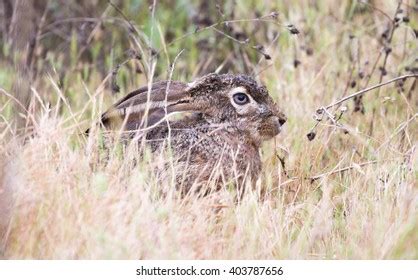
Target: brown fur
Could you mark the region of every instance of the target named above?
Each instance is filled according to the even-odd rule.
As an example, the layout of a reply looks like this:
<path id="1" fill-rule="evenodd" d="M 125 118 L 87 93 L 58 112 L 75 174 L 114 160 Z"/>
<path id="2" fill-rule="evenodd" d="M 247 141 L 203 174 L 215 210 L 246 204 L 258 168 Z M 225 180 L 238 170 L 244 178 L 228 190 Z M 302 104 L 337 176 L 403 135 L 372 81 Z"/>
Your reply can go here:
<path id="1" fill-rule="evenodd" d="M 179 82 L 159 82 L 154 84 L 149 93 L 146 87 L 129 94 L 109 109 L 102 117 L 102 122 L 107 127 L 111 127 L 115 120 L 124 120 L 126 130 L 131 130 L 148 128 L 145 136 L 154 152 L 159 151 L 165 147 L 166 139 L 170 139 L 170 144 L 174 151 L 177 162 L 188 166 L 179 176 L 178 182 L 188 191 L 194 186 L 201 186 L 210 180 L 215 181 L 217 185 L 232 183 L 242 188 L 247 180 L 254 182 L 258 178 L 261 168 L 261 162 L 259 150 L 262 141 L 267 140 L 277 135 L 286 118 L 269 95 L 265 87 L 259 85 L 250 77 L 243 75 L 219 74 L 209 74 L 190 84 L 186 84 Z M 241 109 L 237 104 L 233 105 L 230 96 L 231 91 L 238 88 L 245 90 L 252 100 L 252 105 L 246 105 L 238 112 L 237 108 Z M 166 112 L 190 112 L 194 114 L 181 120 L 169 121 L 163 120 Z M 146 103 L 149 109 L 147 113 L 146 109 Z M 213 171 L 218 167 L 218 172 Z"/>

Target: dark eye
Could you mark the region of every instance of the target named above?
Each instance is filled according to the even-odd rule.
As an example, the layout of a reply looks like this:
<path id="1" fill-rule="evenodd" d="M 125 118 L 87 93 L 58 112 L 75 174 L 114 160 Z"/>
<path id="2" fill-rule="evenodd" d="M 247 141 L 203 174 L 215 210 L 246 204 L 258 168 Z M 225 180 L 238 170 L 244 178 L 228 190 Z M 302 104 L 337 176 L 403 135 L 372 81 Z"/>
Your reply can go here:
<path id="1" fill-rule="evenodd" d="M 243 105 L 249 102 L 249 97 L 244 93 L 240 92 L 233 94 L 233 99 L 235 103 L 239 105 Z"/>

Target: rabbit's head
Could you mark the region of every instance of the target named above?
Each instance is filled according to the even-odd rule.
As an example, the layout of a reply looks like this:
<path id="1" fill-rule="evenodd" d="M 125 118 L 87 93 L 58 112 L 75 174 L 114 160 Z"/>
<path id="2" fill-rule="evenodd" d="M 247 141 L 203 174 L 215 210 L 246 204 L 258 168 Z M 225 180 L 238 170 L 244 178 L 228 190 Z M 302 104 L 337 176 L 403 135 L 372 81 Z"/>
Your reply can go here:
<path id="1" fill-rule="evenodd" d="M 286 121 L 286 116 L 284 115 L 268 93 L 267 89 L 263 86 L 258 85 L 250 76 L 242 75 L 222 74 L 224 75 L 209 74 L 188 85 L 187 90 L 202 113 L 202 117 L 211 123 L 225 124 L 250 138 L 255 143 L 260 144 L 262 140 L 267 140 L 277 135 Z"/>
<path id="2" fill-rule="evenodd" d="M 267 90 L 264 86 L 260 86 L 250 77 L 245 75 L 219 74 L 209 74 L 189 84 L 172 81 L 166 81 L 154 83 L 150 91 L 145 87 L 131 93 L 117 103 L 102 116 L 102 121 L 105 125 L 114 119 L 125 120 L 130 128 L 134 127 L 138 128 L 153 125 L 161 121 L 168 114 L 180 112 L 194 112 L 211 124 L 225 126 L 228 130 L 233 130 L 258 145 L 264 140 L 270 139 L 278 134 L 286 120 L 285 116 L 279 109 L 277 105 L 269 95 Z"/>

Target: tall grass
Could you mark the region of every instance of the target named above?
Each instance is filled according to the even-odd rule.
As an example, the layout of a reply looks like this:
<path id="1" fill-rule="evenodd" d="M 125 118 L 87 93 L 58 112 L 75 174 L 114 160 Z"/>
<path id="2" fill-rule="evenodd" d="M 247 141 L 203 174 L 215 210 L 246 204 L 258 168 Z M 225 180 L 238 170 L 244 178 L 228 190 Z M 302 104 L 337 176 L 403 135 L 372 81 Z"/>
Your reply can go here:
<path id="1" fill-rule="evenodd" d="M 140 35 L 115 27 L 114 19 L 103 30 L 94 29 L 88 51 L 98 54 L 84 61 L 76 37 L 70 40 L 70 53 L 51 50 L 48 60 L 38 60 L 39 68 L 53 66 L 36 77 L 31 87 L 32 102 L 23 118 L 27 126 L 16 129 L 13 114 L 13 65 L 7 58 L 7 44 L 3 45 L 0 74 L 0 217 L 1 257 L 13 259 L 232 259 L 274 259 L 418 259 L 418 242 L 417 97 L 414 78 L 404 81 L 402 85 L 388 85 L 363 96 L 365 113 L 353 112 L 354 103 L 350 100 L 337 125 L 325 117 L 313 130 L 316 109 L 364 87 L 398 75 L 416 66 L 417 42 L 413 29 L 418 27 L 418 19 L 413 9 L 402 6 L 408 12 L 409 22 L 401 22 L 390 43 L 391 51 L 384 66 L 388 74 L 383 76 L 379 70 L 385 53 L 380 37 L 389 21 L 381 12 L 392 16 L 397 8 L 396 1 L 371 2 L 381 11 L 350 1 L 339 4 L 333 1 L 302 1 L 264 4 L 248 1 L 221 6 L 222 21 L 260 18 L 279 10 L 279 20 L 269 17 L 267 21 L 246 21 L 233 23 L 235 38 L 240 31 L 251 39 L 249 45 L 241 44 L 210 28 L 169 45 L 170 37 L 177 38 L 195 29 L 187 12 L 202 9 L 200 17 L 210 13 L 196 3 L 176 2 L 174 14 L 167 3 L 156 4 L 154 18 L 142 1 L 128 1 L 119 5 L 123 14 L 132 20 Z M 256 188 L 248 191 L 239 203 L 229 186 L 207 196 L 181 196 L 168 175 L 163 181 L 156 171 L 170 159 L 168 154 L 139 154 L 137 145 L 121 146 L 116 141 L 104 148 L 102 135 L 97 131 L 88 136 L 82 134 L 112 102 L 130 90 L 147 83 L 146 74 L 155 80 L 167 78 L 172 73 L 174 79 L 188 81 L 202 74 L 216 70 L 255 73 L 289 117 L 284 130 L 277 138 L 263 145 L 262 155 L 264 167 Z M 133 59 L 122 65 L 114 81 L 120 88 L 121 94 L 112 93 L 108 86 L 115 64 L 122 62 L 123 53 L 128 36 L 135 38 L 131 46 L 137 54 L 143 54 L 141 61 Z M 123 22 L 122 15 L 105 3 L 105 15 Z M 148 56 L 147 43 L 161 51 L 158 57 Z M 301 32 L 293 36 L 286 26 L 291 23 Z M 317 136 L 310 142 L 305 135 L 312 130 Z M 110 40 L 101 37 L 99 32 L 110 32 Z M 383 57 L 371 71 L 381 51 Z M 172 65 L 174 59 L 182 49 L 186 49 Z M 341 107 L 331 113 L 339 116 Z M 138 4 L 141 17 L 134 12 Z"/>

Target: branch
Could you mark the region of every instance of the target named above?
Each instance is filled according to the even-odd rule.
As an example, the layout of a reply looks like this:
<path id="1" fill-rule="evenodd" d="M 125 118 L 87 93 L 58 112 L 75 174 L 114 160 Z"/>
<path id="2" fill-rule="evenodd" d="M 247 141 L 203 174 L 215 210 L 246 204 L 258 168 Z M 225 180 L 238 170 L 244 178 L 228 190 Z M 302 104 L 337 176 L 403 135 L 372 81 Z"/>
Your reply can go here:
<path id="1" fill-rule="evenodd" d="M 349 166 L 335 170 L 331 171 L 321 174 L 313 176 L 309 178 L 312 181 L 314 181 L 324 177 L 325 176 L 343 172 L 356 168 L 372 164 L 376 164 L 377 162 L 377 160 L 373 160 L 373 161 L 364 162 L 359 164 Z"/>
<path id="2" fill-rule="evenodd" d="M 397 81 L 409 78 L 418 78 L 418 73 L 413 73 L 415 74 L 409 74 L 394 78 L 390 80 L 367 88 L 354 93 L 324 107 L 319 108 L 316 112 L 322 112 L 324 108 L 325 109 L 328 109 L 340 104 L 348 100 L 357 96 L 363 95 L 365 93 L 377 88 L 379 88 L 386 85 Z"/>

